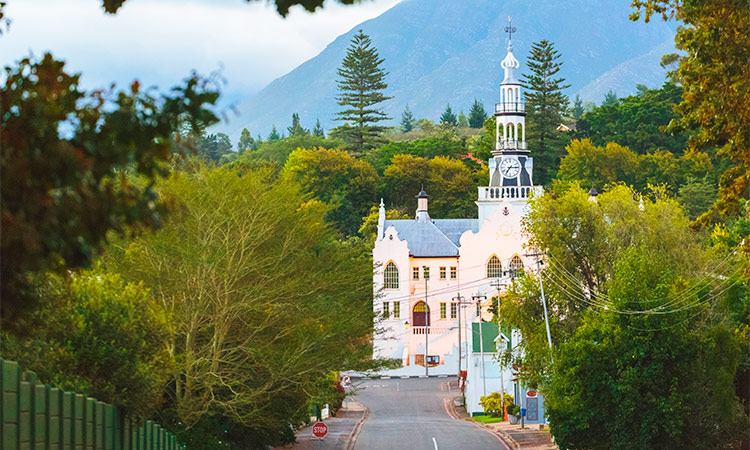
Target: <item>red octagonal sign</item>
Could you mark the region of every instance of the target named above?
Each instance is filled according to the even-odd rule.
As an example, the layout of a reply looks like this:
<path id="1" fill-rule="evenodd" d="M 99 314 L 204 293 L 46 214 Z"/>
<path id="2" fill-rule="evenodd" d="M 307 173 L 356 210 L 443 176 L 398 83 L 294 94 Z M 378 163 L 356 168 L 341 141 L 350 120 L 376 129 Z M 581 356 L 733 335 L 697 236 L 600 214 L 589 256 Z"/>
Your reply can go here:
<path id="1" fill-rule="evenodd" d="M 328 428 L 326 424 L 322 422 L 318 422 L 313 425 L 312 430 L 313 433 L 315 437 L 319 438 L 323 438 L 327 433 L 328 432 Z"/>

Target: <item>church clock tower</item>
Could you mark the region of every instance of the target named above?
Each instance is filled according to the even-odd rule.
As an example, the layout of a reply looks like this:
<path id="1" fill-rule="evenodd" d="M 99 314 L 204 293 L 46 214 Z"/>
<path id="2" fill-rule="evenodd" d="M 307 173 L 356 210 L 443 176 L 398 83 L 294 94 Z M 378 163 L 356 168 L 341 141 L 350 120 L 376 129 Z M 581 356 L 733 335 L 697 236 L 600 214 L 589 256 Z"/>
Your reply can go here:
<path id="1" fill-rule="evenodd" d="M 540 190 L 533 186 L 533 159 L 529 155 L 525 139 L 525 104 L 522 97 L 521 86 L 517 72 L 520 65 L 518 60 L 514 57 L 511 38 L 515 28 L 511 26 L 509 17 L 509 24 L 505 29 L 509 35 L 507 54 L 501 65 L 504 70 L 504 78 L 500 86 L 500 102 L 495 105 L 496 131 L 495 149 L 488 162 L 490 179 L 489 186 L 479 188 L 478 204 L 480 220 L 486 218 L 504 202 L 526 202 L 532 193 Z"/>

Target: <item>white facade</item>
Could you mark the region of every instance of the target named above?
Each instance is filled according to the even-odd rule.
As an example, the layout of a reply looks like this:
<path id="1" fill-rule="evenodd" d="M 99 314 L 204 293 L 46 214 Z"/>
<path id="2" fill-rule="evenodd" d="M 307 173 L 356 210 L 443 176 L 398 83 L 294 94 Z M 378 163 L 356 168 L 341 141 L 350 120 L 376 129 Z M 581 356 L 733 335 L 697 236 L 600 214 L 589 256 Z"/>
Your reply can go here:
<path id="1" fill-rule="evenodd" d="M 496 124 L 496 148 L 488 162 L 490 178 L 489 186 L 478 186 L 478 219 L 433 219 L 429 216 L 428 197 L 424 191 L 419 193 L 415 220 L 385 220 L 385 206 L 381 200 L 377 239 L 373 250 L 375 295 L 373 307 L 382 319 L 378 321 L 374 344 L 375 357 L 399 359 L 402 365 L 387 375 L 424 375 L 425 337 L 428 341 L 429 375 L 456 375 L 459 371 L 459 339 L 461 343 L 461 369 L 472 371 L 476 358 L 467 342 L 471 337 L 471 323 L 479 321 L 473 296 L 479 296 L 485 321 L 491 319 L 487 309 L 498 289 L 492 285 L 507 281 L 512 271 L 530 267 L 536 261 L 525 256 L 527 237 L 522 234 L 521 224 L 529 197 L 541 194 L 541 188 L 532 184 L 533 159 L 528 156 L 525 139 L 525 113 L 520 84 L 516 76 L 517 63 L 509 41 L 508 54 L 502 63 L 506 76 L 500 87 L 500 101 L 495 108 Z M 424 266 L 429 269 L 429 279 L 425 281 Z M 467 304 L 459 308 L 459 297 Z M 426 318 L 423 310 L 426 303 L 428 311 Z M 491 356 L 487 356 L 485 364 L 490 364 Z M 495 366 L 493 376 L 499 375 Z"/>

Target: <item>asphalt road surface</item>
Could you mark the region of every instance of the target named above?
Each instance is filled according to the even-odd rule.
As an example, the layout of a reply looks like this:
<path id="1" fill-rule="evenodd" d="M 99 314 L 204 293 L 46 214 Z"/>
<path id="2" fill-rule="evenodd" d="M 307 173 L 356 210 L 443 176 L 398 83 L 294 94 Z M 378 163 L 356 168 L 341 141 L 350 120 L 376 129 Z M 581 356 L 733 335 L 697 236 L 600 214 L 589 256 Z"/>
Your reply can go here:
<path id="1" fill-rule="evenodd" d="M 444 378 L 404 379 L 396 378 L 387 380 L 369 380 L 361 382 L 356 398 L 371 411 L 363 426 L 354 446 L 355 450 L 403 449 L 408 450 L 466 450 L 509 449 L 498 437 L 476 424 L 465 420 L 459 420 L 450 404 L 455 396 L 456 378 Z M 448 384 L 449 380 L 453 388 L 449 389 Z"/>

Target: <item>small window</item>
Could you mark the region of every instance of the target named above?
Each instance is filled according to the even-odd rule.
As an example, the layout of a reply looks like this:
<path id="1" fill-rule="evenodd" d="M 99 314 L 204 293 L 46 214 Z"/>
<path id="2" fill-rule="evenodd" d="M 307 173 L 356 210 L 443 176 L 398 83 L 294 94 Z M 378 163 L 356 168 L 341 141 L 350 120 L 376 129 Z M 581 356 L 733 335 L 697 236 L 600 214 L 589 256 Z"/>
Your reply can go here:
<path id="1" fill-rule="evenodd" d="M 445 302 L 441 302 L 440 305 L 440 318 L 442 319 L 446 319 L 446 304 Z"/>
<path id="2" fill-rule="evenodd" d="M 413 267 L 412 275 L 412 279 L 414 280 L 418 280 L 419 278 L 419 267 Z"/>
<path id="3" fill-rule="evenodd" d="M 393 302 L 393 318 L 395 319 L 399 319 L 400 317 L 400 302 Z"/>
<path id="4" fill-rule="evenodd" d="M 486 278 L 500 278 L 502 275 L 502 266 L 500 261 L 497 256 L 493 255 L 489 260 L 486 267 Z"/>
<path id="5" fill-rule="evenodd" d="M 383 308 L 382 312 L 383 314 L 383 318 L 387 318 L 386 319 L 390 317 L 389 308 L 389 302 L 383 302 Z"/>
<path id="6" fill-rule="evenodd" d="M 423 269 L 423 277 L 425 280 L 429 280 L 430 278 L 430 268 L 426 266 Z"/>
<path id="7" fill-rule="evenodd" d="M 458 311 L 457 305 L 458 307 L 457 303 L 453 302 L 450 306 L 450 318 L 452 319 L 456 319 L 457 317 L 457 309 Z"/>
<path id="8" fill-rule="evenodd" d="M 445 266 L 441 266 L 439 269 L 440 277 L 441 280 L 445 280 L 446 278 L 446 268 Z"/>
<path id="9" fill-rule="evenodd" d="M 521 275 L 524 269 L 524 265 L 522 260 L 519 255 L 514 255 L 511 259 L 509 264 L 510 274 L 511 277 L 515 277 Z"/>
<path id="10" fill-rule="evenodd" d="M 453 266 L 451 266 L 450 269 L 450 278 L 453 279 L 457 279 L 457 267 Z"/>
<path id="11" fill-rule="evenodd" d="M 384 289 L 399 289 L 399 272 L 397 267 L 393 262 L 389 262 L 386 266 L 384 272 Z"/>

